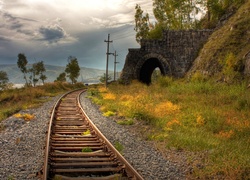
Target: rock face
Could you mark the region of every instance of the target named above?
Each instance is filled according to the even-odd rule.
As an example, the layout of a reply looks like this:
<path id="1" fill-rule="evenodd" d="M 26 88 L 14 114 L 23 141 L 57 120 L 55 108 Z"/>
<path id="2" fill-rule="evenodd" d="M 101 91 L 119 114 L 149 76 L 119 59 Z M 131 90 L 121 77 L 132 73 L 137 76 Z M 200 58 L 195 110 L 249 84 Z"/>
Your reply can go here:
<path id="1" fill-rule="evenodd" d="M 129 49 L 129 52 L 126 58 L 125 64 L 121 75 L 121 79 L 125 81 L 129 81 L 135 79 L 139 80 L 146 83 L 150 83 L 153 70 L 158 67 L 163 75 L 170 75 L 176 77 L 183 77 L 190 67 L 197 56 L 198 52 L 213 31 L 211 30 L 191 30 L 169 31 L 163 31 L 163 38 L 159 40 L 141 40 L 141 48 L 137 49 Z"/>

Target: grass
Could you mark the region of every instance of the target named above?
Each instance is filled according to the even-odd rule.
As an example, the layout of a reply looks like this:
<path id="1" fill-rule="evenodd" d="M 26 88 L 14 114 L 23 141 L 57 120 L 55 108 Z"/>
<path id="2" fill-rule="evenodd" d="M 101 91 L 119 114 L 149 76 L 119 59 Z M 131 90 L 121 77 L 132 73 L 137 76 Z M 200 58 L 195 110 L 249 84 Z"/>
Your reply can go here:
<path id="1" fill-rule="evenodd" d="M 74 84 L 74 85 L 67 83 L 48 83 L 42 86 L 32 87 L 26 87 L 18 89 L 13 89 L 2 91 L 0 91 L 0 122 L 10 116 L 13 115 L 21 110 L 38 107 L 39 106 L 45 102 L 50 100 L 52 96 L 53 97 L 56 96 L 65 92 L 71 90 L 84 87 L 82 83 Z"/>
<path id="2" fill-rule="evenodd" d="M 21 118 L 27 121 L 33 120 L 35 117 L 33 114 L 27 114 L 29 113 L 22 114 L 18 113 L 18 114 L 13 115 L 18 118 Z"/>
<path id="3" fill-rule="evenodd" d="M 221 177 L 239 179 L 246 179 L 250 177 L 250 93 L 246 83 L 236 84 L 230 84 L 216 83 L 212 80 L 208 81 L 204 80 L 200 81 L 193 80 L 188 82 L 185 79 L 175 80 L 170 79 L 164 76 L 150 86 L 147 86 L 138 82 L 134 82 L 130 85 L 126 86 L 117 84 L 110 84 L 107 90 L 102 85 L 88 90 L 93 93 L 89 93 L 92 100 L 100 105 L 102 110 L 115 112 L 119 119 L 132 119 L 136 121 L 141 121 L 151 127 L 143 132 L 146 138 L 162 145 L 164 149 L 172 149 L 196 152 L 203 154 L 207 154 L 203 159 L 203 164 L 202 168 L 195 168 L 192 177 L 200 178 L 215 177 Z M 194 163 L 191 159 L 190 164 Z"/>
<path id="4" fill-rule="evenodd" d="M 194 63 L 193 71 L 210 72 L 208 73 L 212 75 L 216 75 L 220 77 L 227 76 L 227 74 L 216 73 L 223 71 L 221 69 L 225 69 L 226 63 L 225 64 L 226 58 L 229 54 L 233 55 L 236 63 L 233 65 L 235 70 L 242 72 L 242 67 L 244 63 L 244 55 L 249 52 L 250 44 L 248 40 L 250 36 L 249 37 L 250 21 L 250 1 L 247 0 L 227 22 L 220 28 L 213 33 L 206 44 L 204 46 L 199 54 L 199 56 Z"/>
<path id="5" fill-rule="evenodd" d="M 123 154 L 123 150 L 124 148 L 122 144 L 120 142 L 116 141 L 114 144 L 114 146 L 119 153 Z"/>
<path id="6" fill-rule="evenodd" d="M 89 135 L 91 134 L 91 132 L 88 128 L 86 131 L 82 133 L 82 136 Z"/>
<path id="7" fill-rule="evenodd" d="M 82 152 L 93 152 L 93 151 L 90 147 L 86 147 L 82 149 Z"/>

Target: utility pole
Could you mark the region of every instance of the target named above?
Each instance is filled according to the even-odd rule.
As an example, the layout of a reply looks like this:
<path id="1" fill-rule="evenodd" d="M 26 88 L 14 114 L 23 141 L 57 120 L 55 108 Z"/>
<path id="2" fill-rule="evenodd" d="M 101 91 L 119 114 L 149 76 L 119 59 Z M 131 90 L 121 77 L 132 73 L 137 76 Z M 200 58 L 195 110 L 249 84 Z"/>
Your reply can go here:
<path id="1" fill-rule="evenodd" d="M 108 34 L 108 40 L 105 40 L 103 41 L 107 43 L 107 48 L 106 57 L 107 55 L 106 60 L 106 73 L 105 82 L 105 86 L 107 89 L 108 79 L 108 65 L 109 55 L 112 53 L 109 53 L 109 43 L 112 43 L 114 41 L 110 41 L 110 34 Z"/>
<path id="2" fill-rule="evenodd" d="M 114 55 L 113 53 L 114 57 L 114 82 L 116 79 L 116 64 L 120 62 L 116 62 L 116 57 L 119 55 L 115 53 L 117 52 L 115 51 Z"/>

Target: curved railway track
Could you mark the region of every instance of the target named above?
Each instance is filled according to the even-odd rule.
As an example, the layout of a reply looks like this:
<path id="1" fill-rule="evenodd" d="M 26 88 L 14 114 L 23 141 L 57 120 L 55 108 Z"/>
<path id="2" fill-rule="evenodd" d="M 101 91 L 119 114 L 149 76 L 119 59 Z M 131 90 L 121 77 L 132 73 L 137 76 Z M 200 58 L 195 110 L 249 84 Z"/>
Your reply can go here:
<path id="1" fill-rule="evenodd" d="M 143 179 L 140 175 L 123 157 L 102 134 L 90 120 L 81 107 L 79 100 L 81 94 L 85 90 L 76 90 L 68 93 L 62 96 L 56 103 L 53 109 L 50 121 L 47 140 L 43 173 L 43 179 L 68 180 L 112 179 Z"/>

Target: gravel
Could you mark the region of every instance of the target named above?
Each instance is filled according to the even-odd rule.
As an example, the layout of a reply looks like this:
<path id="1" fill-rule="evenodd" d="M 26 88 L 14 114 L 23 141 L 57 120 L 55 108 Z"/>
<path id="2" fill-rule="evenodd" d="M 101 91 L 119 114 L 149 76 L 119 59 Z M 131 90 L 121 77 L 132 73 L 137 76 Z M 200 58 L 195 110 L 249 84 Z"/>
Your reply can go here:
<path id="1" fill-rule="evenodd" d="M 186 179 L 184 170 L 185 168 L 183 163 L 177 163 L 173 161 L 169 161 L 164 154 L 158 151 L 151 142 L 143 140 L 136 131 L 136 128 L 132 126 L 126 126 L 117 124 L 116 121 L 111 118 L 104 117 L 100 111 L 98 106 L 94 105 L 87 97 L 86 93 L 81 96 L 82 107 L 89 117 L 100 130 L 112 144 L 116 144 L 117 142 L 122 145 L 123 149 L 122 154 L 130 163 L 142 176 L 146 180 L 161 180 L 172 179 L 170 180 L 179 179 Z M 184 155 L 182 159 L 185 159 Z"/>
<path id="2" fill-rule="evenodd" d="M 29 121 L 26 121 L 21 118 L 19 118 L 12 116 L 8 118 L 1 122 L 1 128 L 3 129 L 0 135 L 0 180 L 16 180 L 35 179 L 39 179 L 41 176 L 41 171 L 43 167 L 44 155 L 44 151 L 46 136 L 46 132 L 48 127 L 48 123 L 50 118 L 50 111 L 58 97 L 54 97 L 51 101 L 45 103 L 40 107 L 36 109 L 30 109 L 23 111 L 18 112 L 21 114 L 31 114 L 35 115 L 35 118 Z"/>
<path id="3" fill-rule="evenodd" d="M 43 167 L 44 153 L 46 134 L 50 117 L 50 112 L 54 104 L 58 97 L 54 97 L 51 101 L 45 103 L 40 107 L 36 109 L 30 109 L 20 112 L 21 114 L 26 113 L 35 115 L 34 119 L 30 121 L 26 121 L 20 118 L 12 116 L 1 122 L 0 127 L 3 129 L 0 133 L 0 180 L 17 180 L 32 179 L 36 180 L 41 178 L 42 169 Z M 112 144 L 119 142 L 123 148 L 122 154 L 130 163 L 142 176 L 146 180 L 186 179 L 185 175 L 184 166 L 185 156 L 181 154 L 169 153 L 178 158 L 178 162 L 173 159 L 169 159 L 167 155 L 157 150 L 151 142 L 143 140 L 135 130 L 134 125 L 126 126 L 117 124 L 116 121 L 111 118 L 104 117 L 97 106 L 93 104 L 86 96 L 85 92 L 81 97 L 81 101 L 83 108 L 89 117 Z"/>

